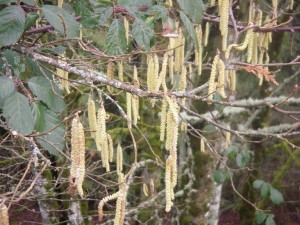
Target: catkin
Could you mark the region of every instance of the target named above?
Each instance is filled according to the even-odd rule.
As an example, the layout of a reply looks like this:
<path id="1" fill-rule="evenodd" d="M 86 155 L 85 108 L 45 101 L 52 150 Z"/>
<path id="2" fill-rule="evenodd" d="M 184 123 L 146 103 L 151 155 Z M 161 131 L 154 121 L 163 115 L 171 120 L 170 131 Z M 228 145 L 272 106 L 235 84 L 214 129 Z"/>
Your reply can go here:
<path id="1" fill-rule="evenodd" d="M 166 0 L 166 3 L 164 3 L 170 7 L 174 6 L 173 5 L 172 0 Z"/>
<path id="2" fill-rule="evenodd" d="M 155 89 L 156 92 L 159 91 L 160 86 L 162 85 L 164 93 L 165 92 L 167 92 L 166 81 L 165 81 L 168 63 L 168 55 L 169 54 L 165 53 L 163 59 L 163 61 L 161 71 L 158 78 L 158 81 L 155 82 L 157 83 Z"/>
<path id="3" fill-rule="evenodd" d="M 82 198 L 83 194 L 82 186 L 85 174 L 85 139 L 84 130 L 78 116 L 77 116 L 72 120 L 71 129 L 71 162 L 70 177 L 70 181 L 71 189 L 75 187 L 76 185 L 78 193 Z"/>
<path id="4" fill-rule="evenodd" d="M 165 186 L 166 204 L 165 211 L 168 212 L 170 211 L 173 204 L 172 199 L 172 194 L 173 190 L 171 180 L 172 161 L 172 160 L 170 156 L 167 159 L 166 163 L 165 180 Z"/>
<path id="5" fill-rule="evenodd" d="M 210 3 L 211 8 L 212 7 L 215 6 L 216 1 L 215 0 L 211 0 Z"/>
<path id="6" fill-rule="evenodd" d="M 118 77 L 119 81 L 123 82 L 124 80 L 124 73 L 123 66 L 123 62 L 121 61 L 122 62 L 118 62 Z"/>
<path id="7" fill-rule="evenodd" d="M 161 115 L 160 132 L 160 141 L 164 141 L 165 137 L 166 129 L 167 111 L 167 101 L 165 97 L 162 101 L 162 110 Z"/>
<path id="8" fill-rule="evenodd" d="M 137 125 L 137 123 L 139 116 L 139 97 L 135 95 L 131 95 L 132 99 L 131 98 L 132 112 L 132 123 L 135 125 Z"/>
<path id="9" fill-rule="evenodd" d="M 96 113 L 95 102 L 92 100 L 91 95 L 88 100 L 88 114 L 89 126 L 92 139 L 93 138 L 97 137 L 96 136 L 96 126 L 97 128 Z"/>
<path id="10" fill-rule="evenodd" d="M 123 151 L 121 146 L 119 142 L 117 148 L 117 173 L 120 174 L 122 172 L 123 168 Z"/>
<path id="11" fill-rule="evenodd" d="M 195 50 L 195 64 L 197 67 L 198 74 L 201 75 L 202 69 L 202 56 L 203 52 L 202 41 L 202 30 L 201 26 L 197 26 L 196 28 L 196 32 L 198 43 L 198 48 L 199 49 Z"/>
<path id="12" fill-rule="evenodd" d="M 222 38 L 222 50 L 225 51 L 226 51 L 227 47 L 227 43 L 228 29 L 229 15 L 229 11 L 230 1 L 228 0 L 222 0 L 222 2 L 220 14 L 220 27 L 219 27 L 221 32 Z"/>
<path id="13" fill-rule="evenodd" d="M 174 82 L 174 57 L 173 55 L 169 57 L 169 64 L 168 62 L 169 68 L 169 77 L 171 81 L 171 84 L 175 83 Z"/>
<path id="14" fill-rule="evenodd" d="M 1 204 L 0 205 L 0 225 L 9 225 L 9 218 L 8 209 L 4 203 L 3 203 Z"/>
<path id="15" fill-rule="evenodd" d="M 225 149 L 226 149 L 230 146 L 231 142 L 231 133 L 227 131 L 225 134 Z"/>
<path id="16" fill-rule="evenodd" d="M 57 75 L 61 78 L 59 79 L 61 84 L 61 85 L 63 89 L 64 90 L 69 94 L 70 92 L 69 87 L 70 85 L 68 79 L 68 72 L 63 70 L 59 68 L 57 68 L 56 71 Z M 66 61 L 66 57 L 64 52 L 63 54 L 60 54 L 58 62 L 64 62 Z"/>
<path id="17" fill-rule="evenodd" d="M 57 2 L 59 8 L 63 8 L 62 7 L 64 1 L 62 0 L 58 0 L 58 4 Z"/>
<path id="18" fill-rule="evenodd" d="M 217 73 L 217 67 L 219 59 L 219 55 L 216 55 L 214 58 L 212 65 L 209 81 L 208 86 L 208 99 L 211 100 L 213 99 L 213 93 L 214 93 L 216 88 L 215 83 L 215 81 Z"/>
<path id="19" fill-rule="evenodd" d="M 290 10 L 292 10 L 294 6 L 294 0 L 290 0 Z"/>
<path id="20" fill-rule="evenodd" d="M 200 141 L 200 150 L 203 154 L 205 151 L 205 143 L 203 138 L 201 138 Z"/>
<path id="21" fill-rule="evenodd" d="M 126 93 L 126 107 L 127 111 L 128 125 L 130 129 L 132 125 L 131 126 L 132 120 L 132 97 L 131 93 L 127 92 Z"/>
<path id="22" fill-rule="evenodd" d="M 210 26 L 209 22 L 206 22 L 205 27 L 204 43 L 205 48 L 206 47 L 208 43 L 209 36 L 210 30 Z"/>
<path id="23" fill-rule="evenodd" d="M 185 41 L 185 39 L 182 33 L 182 31 L 180 27 L 179 29 L 179 38 L 176 39 L 175 48 L 176 46 L 175 53 L 175 68 L 174 68 L 176 73 L 181 72 L 182 66 L 184 62 L 185 46 L 184 47 Z"/>
<path id="24" fill-rule="evenodd" d="M 129 23 L 126 17 L 124 17 L 124 23 L 125 35 L 127 46 L 129 42 Z"/>
<path id="25" fill-rule="evenodd" d="M 107 68 L 107 77 L 109 80 L 113 80 L 114 78 L 114 63 L 111 61 L 109 61 Z M 113 87 L 109 86 L 107 86 L 108 91 L 111 93 L 112 93 L 113 89 Z"/>
<path id="26" fill-rule="evenodd" d="M 226 98 L 225 89 L 225 66 L 222 60 L 220 59 L 219 58 L 218 65 L 218 82 L 219 86 L 218 90 L 219 94 L 223 97 L 221 98 Z"/>
<path id="27" fill-rule="evenodd" d="M 103 219 L 103 208 L 104 204 L 108 202 L 109 201 L 116 199 L 121 195 L 120 191 L 117 192 L 111 195 L 107 196 L 100 201 L 98 205 L 98 215 L 99 221 L 102 221 Z"/>
<path id="28" fill-rule="evenodd" d="M 113 162 L 114 149 L 113 148 L 113 141 L 111 135 L 107 133 L 108 148 L 109 152 L 109 162 Z"/>
<path id="29" fill-rule="evenodd" d="M 147 86 L 149 91 L 154 91 L 157 80 L 156 74 L 155 70 L 154 57 L 150 56 L 147 56 L 148 61 L 147 66 Z"/>
<path id="30" fill-rule="evenodd" d="M 231 70 L 230 73 L 230 90 L 234 92 L 235 90 L 236 92 L 236 71 L 235 70 Z"/>
<path id="31" fill-rule="evenodd" d="M 145 196 L 149 196 L 149 189 L 147 185 L 148 184 L 143 183 L 143 192 Z"/>

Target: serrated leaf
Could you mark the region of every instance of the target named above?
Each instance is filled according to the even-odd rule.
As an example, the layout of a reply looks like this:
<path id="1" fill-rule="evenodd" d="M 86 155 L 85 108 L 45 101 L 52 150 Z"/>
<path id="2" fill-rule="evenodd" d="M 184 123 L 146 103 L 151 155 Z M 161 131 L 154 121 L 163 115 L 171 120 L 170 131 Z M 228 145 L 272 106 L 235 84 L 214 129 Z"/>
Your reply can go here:
<path id="1" fill-rule="evenodd" d="M 56 6 L 50 5 L 44 5 L 42 8 L 43 13 L 48 22 L 57 30 L 63 34 L 67 33 L 66 34 L 67 39 L 68 38 L 72 38 L 79 37 L 79 32 L 80 28 L 79 24 L 71 14 L 70 14 L 62 8 Z M 63 23 L 64 25 L 65 23 L 65 29 L 64 27 Z"/>
<path id="2" fill-rule="evenodd" d="M 3 108 L 3 115 L 5 118 L 10 128 L 24 135 L 26 135 L 32 133 L 34 128 L 34 122 L 33 117 L 29 103 L 28 99 L 23 95 L 20 93 L 16 92 L 13 94 L 5 100 Z"/>
<path id="3" fill-rule="evenodd" d="M 168 10 L 163 6 L 159 5 L 155 5 L 151 7 L 146 11 L 146 14 L 150 15 L 154 15 L 154 19 L 156 20 L 161 19 L 164 21 L 166 21 L 168 18 Z"/>
<path id="4" fill-rule="evenodd" d="M 203 0 L 196 0 L 198 1 L 192 0 L 178 0 L 179 5 L 182 10 L 191 18 L 193 22 L 199 24 L 201 23 L 203 14 L 206 8 L 206 7 L 202 1 Z"/>
<path id="5" fill-rule="evenodd" d="M 266 225 L 276 225 L 276 224 L 273 218 L 275 216 L 273 215 L 268 215 L 267 219 L 266 220 Z"/>
<path id="6" fill-rule="evenodd" d="M 32 112 L 34 120 L 34 125 L 35 123 L 34 129 L 39 132 L 40 131 L 44 131 L 45 129 L 45 121 L 44 116 L 42 110 L 40 106 L 41 105 L 35 102 L 32 105 Z"/>
<path id="7" fill-rule="evenodd" d="M 8 46 L 17 43 L 24 31 L 25 23 L 25 14 L 22 8 L 18 6 L 9 6 L 0 11 L 0 48 L 4 46 Z"/>
<path id="8" fill-rule="evenodd" d="M 108 7 L 107 9 L 103 10 L 99 19 L 99 25 L 102 26 L 104 25 L 111 16 L 113 13 L 113 7 Z"/>
<path id="9" fill-rule="evenodd" d="M 37 112 L 35 115 L 41 117 L 37 120 L 44 120 L 44 127 L 37 127 L 36 125 L 36 128 L 44 128 L 42 129 L 37 129 L 37 131 L 41 133 L 48 132 L 48 134 L 40 136 L 37 139 L 38 143 L 46 150 L 51 154 L 53 155 L 60 156 L 60 152 L 58 151 L 62 151 L 64 147 L 65 143 L 65 129 L 63 125 L 59 125 L 61 120 L 60 119 L 58 115 L 54 112 L 48 109 L 44 106 L 40 104 L 36 104 L 36 108 Z"/>
<path id="10" fill-rule="evenodd" d="M 35 23 L 38 18 L 39 18 L 38 14 L 31 12 L 29 12 L 28 14 L 27 12 L 25 26 L 24 31 L 26 31 L 32 27 Z"/>
<path id="11" fill-rule="evenodd" d="M 106 47 L 109 55 L 116 55 L 123 54 L 126 48 L 126 44 L 125 29 L 123 24 L 120 20 L 116 19 L 115 18 L 109 28 L 106 38 Z"/>
<path id="12" fill-rule="evenodd" d="M 259 212 L 255 214 L 255 222 L 258 224 L 262 224 L 265 220 L 268 214 L 261 212 Z"/>
<path id="13" fill-rule="evenodd" d="M 151 49 L 150 48 L 150 41 L 153 35 L 152 29 L 145 23 L 141 20 L 139 19 L 135 19 L 135 22 L 133 23 L 133 27 L 131 32 L 133 37 L 139 46 L 139 47 L 144 48 L 147 50 Z"/>
<path id="14" fill-rule="evenodd" d="M 52 110 L 56 112 L 61 112 L 65 109 L 65 104 L 61 95 L 60 96 L 60 92 L 57 87 L 56 84 L 50 82 L 47 78 L 40 76 L 34 76 L 36 77 L 32 77 L 28 82 L 28 85 L 31 91 L 43 102 Z"/>
<path id="15" fill-rule="evenodd" d="M 255 180 L 252 185 L 254 187 L 252 188 L 258 189 L 262 188 L 261 187 L 265 182 L 262 180 Z"/>
<path id="16" fill-rule="evenodd" d="M 224 183 L 224 180 L 225 182 L 227 176 L 226 175 L 224 172 L 225 171 L 220 170 L 216 170 L 214 173 L 213 178 L 215 182 L 220 184 L 223 183 Z"/>
<path id="17" fill-rule="evenodd" d="M 269 194 L 270 189 L 270 185 L 268 183 L 264 182 L 261 187 L 261 196 L 263 197 L 267 197 Z"/>
<path id="18" fill-rule="evenodd" d="M 272 203 L 277 205 L 283 202 L 283 200 L 284 200 L 282 195 L 281 192 L 280 193 L 277 189 L 273 188 L 270 188 L 270 199 L 272 202 Z"/>
<path id="19" fill-rule="evenodd" d="M 6 99 L 14 93 L 15 89 L 14 83 L 11 78 L 5 77 L 0 77 L 0 107 L 2 107 Z"/>
<path id="20" fill-rule="evenodd" d="M 194 28 L 193 25 L 188 17 L 182 12 L 180 12 L 180 17 L 184 25 L 187 30 L 189 35 L 192 39 L 196 49 L 198 49 L 198 42 L 196 33 Z"/>

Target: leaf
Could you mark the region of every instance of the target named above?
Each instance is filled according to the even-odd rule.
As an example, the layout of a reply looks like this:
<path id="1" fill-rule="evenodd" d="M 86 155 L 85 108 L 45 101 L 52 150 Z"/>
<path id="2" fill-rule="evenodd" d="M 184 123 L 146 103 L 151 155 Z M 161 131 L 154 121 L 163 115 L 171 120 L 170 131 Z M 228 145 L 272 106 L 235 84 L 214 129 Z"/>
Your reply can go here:
<path id="1" fill-rule="evenodd" d="M 182 10 L 191 18 L 193 22 L 199 24 L 201 23 L 203 14 L 206 8 L 206 7 L 202 1 L 203 0 L 196 0 L 198 1 L 192 0 L 178 0 L 179 5 Z"/>
<path id="2" fill-rule="evenodd" d="M 113 13 L 113 7 L 109 7 L 103 11 L 100 17 L 99 21 L 99 25 L 102 26 L 104 25 L 111 16 Z"/>
<path id="3" fill-rule="evenodd" d="M 267 197 L 269 194 L 270 189 L 270 185 L 268 183 L 264 182 L 261 187 L 261 196 L 263 197 Z"/>
<path id="4" fill-rule="evenodd" d="M 272 203 L 277 205 L 283 202 L 284 200 L 282 195 L 281 192 L 280 193 L 277 189 L 273 188 L 270 188 L 270 199 L 272 202 Z"/>
<path id="5" fill-rule="evenodd" d="M 15 2 L 19 2 L 16 0 L 0 0 L 0 6 L 2 4 L 6 4 Z"/>
<path id="6" fill-rule="evenodd" d="M 255 222 L 258 224 L 262 224 L 265 220 L 268 214 L 261 212 L 259 212 L 255 214 Z"/>
<path id="7" fill-rule="evenodd" d="M 57 30 L 63 34 L 66 33 L 66 37 L 68 38 L 72 38 L 79 37 L 79 33 L 80 29 L 79 23 L 76 21 L 74 17 L 62 8 L 56 6 L 50 5 L 45 5 L 41 8 L 48 22 Z M 64 27 L 63 23 L 64 25 L 65 23 L 65 28 Z"/>
<path id="8" fill-rule="evenodd" d="M 220 170 L 216 170 L 214 173 L 213 178 L 216 183 L 220 184 L 224 183 L 225 179 L 226 181 L 227 175 L 223 172 L 225 171 Z"/>
<path id="9" fill-rule="evenodd" d="M 164 6 L 160 5 L 155 5 L 151 7 L 146 11 L 146 14 L 151 15 L 149 16 L 154 15 L 154 19 L 156 20 L 161 19 L 164 21 L 166 21 L 168 18 L 168 11 Z"/>
<path id="10" fill-rule="evenodd" d="M 6 99 L 14 93 L 15 89 L 14 83 L 11 78 L 5 77 L 0 77 L 0 107 L 2 107 Z"/>
<path id="11" fill-rule="evenodd" d="M 109 55 L 116 55 L 123 54 L 126 48 L 126 44 L 125 29 L 123 24 L 120 20 L 116 19 L 115 18 L 109 28 L 106 38 L 106 47 Z"/>
<path id="12" fill-rule="evenodd" d="M 52 110 L 56 112 L 61 112 L 65 109 L 65 104 L 62 97 L 61 98 L 60 92 L 57 87 L 56 84 L 50 82 L 47 78 L 39 76 L 34 76 L 36 77 L 32 77 L 28 82 L 28 85 L 31 91 L 42 101 Z"/>
<path id="13" fill-rule="evenodd" d="M 20 1 L 30 6 L 35 6 L 35 1 L 33 0 L 22 0 Z"/>
<path id="14" fill-rule="evenodd" d="M 4 46 L 8 46 L 17 43 L 24 31 L 25 23 L 25 14 L 22 8 L 18 6 L 10 6 L 0 11 L 0 48 Z"/>
<path id="15" fill-rule="evenodd" d="M 29 12 L 28 14 L 27 12 L 25 26 L 24 31 L 28 30 L 29 29 L 34 25 L 36 21 L 39 17 L 38 14 L 31 12 Z"/>
<path id="16" fill-rule="evenodd" d="M 5 100 L 3 108 L 3 115 L 5 118 L 7 122 L 9 127 L 14 130 L 21 133 L 21 134 L 26 135 L 32 133 L 34 128 L 34 122 L 33 117 L 29 103 L 28 99 L 23 95 L 21 93 L 15 92 L 15 93 Z"/>
<path id="17" fill-rule="evenodd" d="M 196 33 L 194 28 L 193 25 L 188 17 L 182 12 L 180 12 L 180 17 L 184 25 L 187 30 L 189 35 L 192 39 L 194 43 L 196 49 L 197 48 L 198 50 L 198 42 Z"/>
<path id="18" fill-rule="evenodd" d="M 235 157 L 238 151 L 238 147 L 235 145 L 230 145 L 227 150 L 227 157 L 231 158 Z"/>
<path id="19" fill-rule="evenodd" d="M 266 225 L 276 225 L 276 224 L 273 218 L 275 216 L 273 215 L 268 215 L 267 219 L 266 220 Z"/>
<path id="20" fill-rule="evenodd" d="M 132 0 L 118 0 L 118 4 L 123 6 L 127 6 L 132 7 L 132 6 L 136 7 L 149 6 L 153 5 L 153 1 L 151 0 L 138 0 L 140 1 Z"/>
<path id="21" fill-rule="evenodd" d="M 252 188 L 258 189 L 262 188 L 261 187 L 265 182 L 262 180 L 255 180 L 252 185 L 254 187 Z"/>
<path id="22" fill-rule="evenodd" d="M 139 47 L 144 48 L 147 50 L 151 49 L 150 48 L 150 41 L 153 35 L 152 29 L 148 26 L 143 21 L 139 19 L 135 19 L 135 22 L 133 23 L 133 27 L 131 32 L 133 36 L 133 37 L 139 46 Z"/>
<path id="23" fill-rule="evenodd" d="M 44 133 L 44 132 L 48 132 L 48 134 L 38 137 L 37 140 L 40 145 L 51 154 L 56 156 L 60 156 L 58 149 L 61 151 L 63 150 L 65 143 L 65 129 L 63 125 L 59 125 L 61 120 L 60 119 L 56 113 L 48 109 L 44 106 L 41 104 L 37 103 L 33 108 L 35 119 L 37 132 Z"/>

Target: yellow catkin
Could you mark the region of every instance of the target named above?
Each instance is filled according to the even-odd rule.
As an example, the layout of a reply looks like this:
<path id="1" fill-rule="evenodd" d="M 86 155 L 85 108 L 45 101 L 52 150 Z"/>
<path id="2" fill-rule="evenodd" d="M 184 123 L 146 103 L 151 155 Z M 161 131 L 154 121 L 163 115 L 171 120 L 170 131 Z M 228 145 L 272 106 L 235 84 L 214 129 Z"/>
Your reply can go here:
<path id="1" fill-rule="evenodd" d="M 173 5 L 172 0 L 166 0 L 166 3 L 165 4 L 170 7 L 174 6 Z"/>
<path id="2" fill-rule="evenodd" d="M 205 143 L 203 138 L 201 138 L 200 141 L 200 150 L 203 154 L 205 151 Z"/>
<path id="3" fill-rule="evenodd" d="M 214 58 L 212 65 L 209 81 L 208 86 L 208 99 L 213 99 L 213 94 L 215 91 L 216 90 L 215 81 L 217 73 L 217 67 L 219 59 L 219 55 L 216 55 Z"/>
<path id="4" fill-rule="evenodd" d="M 205 27 L 204 43 L 205 48 L 206 47 L 208 43 L 209 36 L 210 30 L 210 26 L 209 22 L 206 22 Z"/>
<path id="5" fill-rule="evenodd" d="M 216 2 L 215 0 L 211 0 L 210 3 L 211 8 L 212 7 L 215 6 Z"/>
<path id="6" fill-rule="evenodd" d="M 165 181 L 165 186 L 166 204 L 165 211 L 168 212 L 170 211 L 173 204 L 172 199 L 172 194 L 173 190 L 171 180 L 172 161 L 172 160 L 170 156 L 169 156 L 166 161 Z"/>
<path id="7" fill-rule="evenodd" d="M 106 121 L 105 123 L 106 114 L 105 110 L 103 104 L 99 109 L 97 115 L 97 122 L 96 141 L 97 150 L 101 152 L 101 158 L 103 167 L 105 167 L 107 172 L 111 171 L 110 170 L 109 163 L 109 150 L 107 137 L 106 128 Z"/>
<path id="8" fill-rule="evenodd" d="M 143 192 L 145 196 L 149 196 L 149 189 L 147 185 L 148 184 L 143 183 Z"/>
<path id="9" fill-rule="evenodd" d="M 226 133 L 225 131 L 225 149 L 227 149 L 231 144 L 231 133 L 227 131 Z"/>
<path id="10" fill-rule="evenodd" d="M 82 186 L 85 174 L 85 139 L 84 130 L 82 125 L 79 120 L 79 119 L 78 115 L 72 120 L 71 129 L 71 162 L 70 179 L 70 183 L 72 187 L 76 186 L 77 188 L 78 193 L 82 198 L 83 194 L 83 191 Z"/>
<path id="11" fill-rule="evenodd" d="M 228 0 L 222 0 L 222 4 L 220 14 L 220 27 L 219 27 L 221 32 L 222 38 L 222 50 L 225 51 L 226 51 L 227 47 L 227 43 L 228 29 L 229 15 L 229 11 L 230 1 Z"/>
<path id="12" fill-rule="evenodd" d="M 173 124 L 172 114 L 170 110 L 167 112 L 166 129 L 166 143 L 165 147 L 168 151 L 170 150 L 172 146 L 173 128 L 174 127 Z"/>
<path id="13" fill-rule="evenodd" d="M 114 63 L 111 61 L 108 62 L 107 71 L 107 77 L 109 80 L 113 80 L 114 78 Z M 113 91 L 113 87 L 109 86 L 107 86 L 108 91 L 111 93 Z"/>
<path id="14" fill-rule="evenodd" d="M 179 82 L 178 90 L 181 91 L 185 91 L 187 86 L 187 70 L 186 66 L 183 66 L 182 69 Z M 185 105 L 186 99 L 184 98 L 182 98 L 182 101 L 181 101 L 183 105 Z"/>
<path id="15" fill-rule="evenodd" d="M 235 70 L 231 70 L 230 73 L 230 90 L 234 92 L 235 90 L 236 92 L 236 71 Z"/>
<path id="16" fill-rule="evenodd" d="M 122 172 L 123 168 L 123 151 L 121 146 L 119 142 L 117 148 L 117 172 L 118 174 Z"/>
<path id="17" fill-rule="evenodd" d="M 127 188 L 125 183 L 124 176 L 121 172 L 119 175 L 119 190 L 120 194 L 117 198 L 116 206 L 116 210 L 114 222 L 114 225 L 122 225 L 124 224 L 125 210 L 125 206 L 126 190 Z"/>
<path id="18" fill-rule="evenodd" d="M 254 41 L 255 41 L 257 40 L 253 37 L 256 35 L 252 30 L 251 28 L 251 35 L 249 35 L 247 50 L 247 62 L 250 63 L 252 59 L 252 56 L 255 50 L 254 47 Z M 257 55 L 256 58 L 257 60 Z"/>
<path id="19" fill-rule="evenodd" d="M 103 219 L 103 208 L 104 204 L 108 202 L 109 201 L 116 199 L 122 194 L 119 191 L 111 195 L 107 196 L 100 201 L 98 205 L 98 213 L 99 221 L 102 221 Z"/>
<path id="20" fill-rule="evenodd" d="M 226 98 L 225 89 L 225 66 L 222 60 L 220 59 L 219 58 L 218 65 L 218 85 L 219 85 L 218 90 L 219 94 L 223 97 L 221 98 Z"/>
<path id="21" fill-rule="evenodd" d="M 121 61 L 119 62 L 118 63 L 118 77 L 119 81 L 123 82 L 124 81 L 124 77 L 123 62 Z"/>
<path id="22" fill-rule="evenodd" d="M 113 162 L 114 151 L 113 146 L 113 141 L 111 135 L 107 133 L 108 148 L 109 152 L 109 162 Z"/>
<path id="23" fill-rule="evenodd" d="M 79 35 L 79 39 L 82 40 L 83 38 L 83 33 L 82 24 L 80 24 L 80 28 L 79 33 L 80 31 Z"/>
<path id="24" fill-rule="evenodd" d="M 149 91 L 154 91 L 157 80 L 157 78 L 155 72 L 154 58 L 153 57 L 148 55 L 147 58 L 148 59 L 147 66 L 147 86 Z"/>
<path id="25" fill-rule="evenodd" d="M 70 85 L 68 79 L 68 72 L 65 71 L 59 68 L 56 69 L 57 74 L 60 78 L 61 85 L 63 89 L 64 90 L 69 94 L 70 92 L 69 87 Z M 65 53 L 61 54 L 60 53 L 59 60 L 57 61 L 61 62 L 65 62 L 66 61 L 66 57 Z"/>
<path id="26" fill-rule="evenodd" d="M 292 10 L 294 6 L 294 0 L 290 0 L 290 10 Z"/>
<path id="27" fill-rule="evenodd" d="M 135 95 L 131 95 L 132 99 L 131 98 L 132 112 L 132 123 L 135 125 L 137 125 L 137 123 L 139 116 L 139 97 Z"/>
<path id="28" fill-rule="evenodd" d="M 253 24 L 255 10 L 254 5 L 254 3 L 252 2 L 250 2 L 249 11 L 248 19 L 248 23 L 252 22 Z"/>
<path id="29" fill-rule="evenodd" d="M 174 67 L 176 73 L 181 72 L 182 67 L 184 62 L 185 46 L 185 39 L 182 32 L 181 28 L 179 28 L 179 38 L 176 39 L 175 59 L 175 63 Z"/>
<path id="30" fill-rule="evenodd" d="M 156 85 L 155 90 L 156 92 L 159 91 L 160 86 L 162 85 L 163 87 L 163 91 L 166 92 L 167 92 L 166 82 L 165 82 L 167 70 L 168 59 L 168 55 L 169 54 L 165 53 L 163 59 L 163 61 L 160 74 L 159 75 L 157 82 L 156 80 Z"/>
<path id="31" fill-rule="evenodd" d="M 1 203 L 3 204 L 0 204 L 0 224 L 3 225 L 9 225 L 9 218 L 8 209 L 5 204 Z"/>
<path id="32" fill-rule="evenodd" d="M 159 60 L 157 55 L 155 53 L 154 55 L 154 70 L 155 76 L 153 76 L 157 79 L 158 79 L 159 75 Z M 153 84 L 154 89 L 155 89 L 157 80 L 155 82 L 155 84 Z"/>
<path id="33" fill-rule="evenodd" d="M 171 81 L 171 84 L 175 83 L 174 82 L 174 57 L 173 55 L 169 57 L 169 64 L 168 62 L 169 68 L 169 77 Z"/>
<path id="34" fill-rule="evenodd" d="M 58 7 L 61 8 L 62 8 L 63 2 L 65 1 L 61 0 L 58 0 Z"/>
<path id="35" fill-rule="evenodd" d="M 126 18 L 125 16 L 123 20 L 124 24 L 125 32 L 126 42 L 128 46 L 129 40 L 129 23 L 127 19 Z"/>
<path id="36" fill-rule="evenodd" d="M 273 24 L 276 25 L 277 23 L 277 15 L 278 5 L 278 1 L 276 0 L 272 0 L 273 12 L 273 16 L 275 20 L 274 22 L 273 20 Z"/>
<path id="37" fill-rule="evenodd" d="M 128 124 L 129 128 L 131 128 L 132 118 L 132 97 L 131 93 L 127 92 L 126 95 L 126 103 L 127 115 L 128 121 L 129 119 Z"/>
<path id="38" fill-rule="evenodd" d="M 167 111 L 167 101 L 165 97 L 162 101 L 162 108 L 161 115 L 160 132 L 160 141 L 164 141 L 165 137 L 166 129 Z"/>
<path id="39" fill-rule="evenodd" d="M 97 137 L 96 136 L 96 129 L 97 125 L 96 114 L 95 102 L 92 100 L 91 95 L 88 100 L 88 114 L 89 126 L 92 139 L 93 138 Z"/>
<path id="40" fill-rule="evenodd" d="M 202 30 L 201 26 L 197 26 L 196 29 L 197 38 L 198 42 L 198 49 L 195 50 L 195 64 L 197 67 L 197 71 L 199 75 L 201 75 L 202 69 L 202 56 L 203 52 L 202 41 Z"/>

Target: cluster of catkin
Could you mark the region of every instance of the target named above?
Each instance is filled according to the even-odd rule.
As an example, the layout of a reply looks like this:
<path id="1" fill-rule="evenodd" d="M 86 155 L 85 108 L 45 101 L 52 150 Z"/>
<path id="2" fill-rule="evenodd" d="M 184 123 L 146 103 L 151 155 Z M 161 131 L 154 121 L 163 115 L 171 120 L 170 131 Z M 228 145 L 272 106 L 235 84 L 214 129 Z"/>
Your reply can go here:
<path id="1" fill-rule="evenodd" d="M 76 190 L 81 197 L 83 197 L 83 192 L 82 185 L 84 180 L 85 172 L 85 138 L 83 125 L 81 123 L 78 115 L 72 120 L 71 129 L 71 159 L 70 180 L 70 193 L 72 194 L 76 193 Z"/>
<path id="2" fill-rule="evenodd" d="M 98 206 L 98 211 L 99 221 L 102 221 L 103 219 L 103 208 L 105 203 L 112 200 L 116 200 L 116 210 L 114 222 L 114 225 L 123 225 L 124 221 L 125 211 L 126 195 L 127 189 L 126 181 L 125 181 L 123 173 L 119 173 L 119 191 L 102 199 L 99 203 Z"/>
<path id="3" fill-rule="evenodd" d="M 178 106 L 175 100 L 172 99 L 167 96 L 165 96 L 162 102 L 161 124 L 160 127 L 160 140 L 163 141 L 166 139 L 165 143 L 165 147 L 168 152 L 169 150 L 169 155 L 166 161 L 165 181 L 166 199 L 166 205 L 165 209 L 167 213 L 170 211 L 173 204 L 172 200 L 174 200 L 174 189 L 177 183 L 177 151 L 178 129 L 179 122 L 178 113 Z"/>
<path id="4" fill-rule="evenodd" d="M 68 79 L 68 72 L 65 71 L 59 68 L 57 68 L 56 71 L 57 75 L 61 78 L 59 80 L 63 89 L 64 90 L 68 93 L 70 93 L 69 87 L 70 85 Z M 58 62 L 61 63 L 66 61 L 66 57 L 65 53 L 63 53 L 59 55 L 59 57 Z"/>
<path id="5" fill-rule="evenodd" d="M 212 65 L 209 81 L 208 86 L 208 99 L 213 99 L 213 95 L 215 91 L 219 92 L 220 95 L 224 98 L 226 98 L 225 89 L 225 67 L 224 62 L 220 59 L 219 55 L 216 55 L 214 58 Z M 217 82 L 216 83 L 217 74 L 218 76 Z"/>

